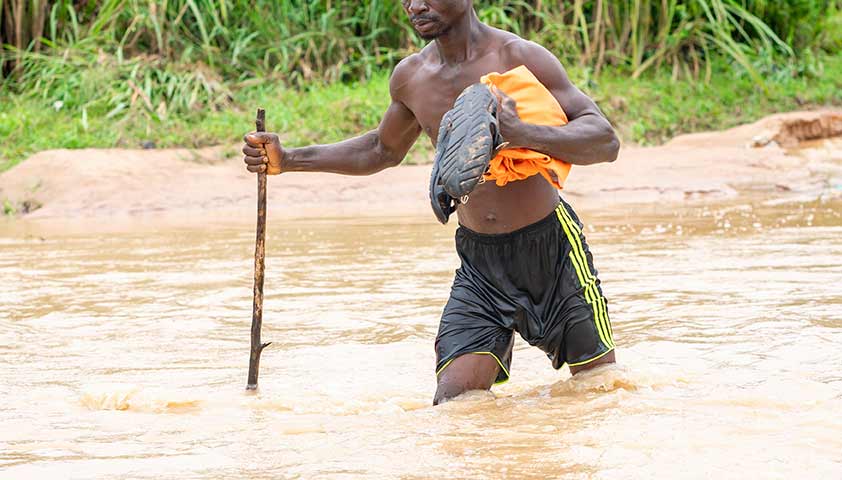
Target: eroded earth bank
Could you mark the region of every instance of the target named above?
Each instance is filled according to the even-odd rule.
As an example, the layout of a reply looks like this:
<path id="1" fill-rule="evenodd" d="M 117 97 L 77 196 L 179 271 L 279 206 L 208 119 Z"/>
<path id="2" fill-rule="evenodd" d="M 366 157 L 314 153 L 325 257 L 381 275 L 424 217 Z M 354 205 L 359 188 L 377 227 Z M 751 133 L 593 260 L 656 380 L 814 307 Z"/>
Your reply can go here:
<path id="1" fill-rule="evenodd" d="M 573 168 L 564 193 L 584 209 L 631 203 L 657 204 L 722 199 L 748 193 L 779 197 L 812 195 L 835 190 L 842 182 L 840 139 L 842 135 L 842 111 L 784 113 L 726 131 L 685 135 L 659 147 L 624 146 L 617 163 Z M 0 176 L 0 199 L 26 219 L 101 220 L 123 221 L 164 219 L 194 223 L 253 221 L 255 200 L 255 179 L 244 169 L 235 145 L 194 150 L 182 149 L 148 150 L 106 149 L 54 150 L 38 153 Z M 413 165 L 390 169 L 369 177 L 298 173 L 269 178 L 269 218 L 369 216 L 430 216 L 427 188 L 430 165 Z M 809 155 L 798 149 L 805 146 L 821 147 L 822 155 Z"/>

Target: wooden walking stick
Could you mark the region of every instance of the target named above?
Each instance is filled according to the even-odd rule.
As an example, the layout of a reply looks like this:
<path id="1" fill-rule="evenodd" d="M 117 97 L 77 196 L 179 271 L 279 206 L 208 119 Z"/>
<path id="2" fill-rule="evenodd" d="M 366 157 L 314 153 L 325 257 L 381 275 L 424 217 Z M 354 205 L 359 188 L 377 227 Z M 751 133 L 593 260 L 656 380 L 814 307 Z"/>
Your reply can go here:
<path id="1" fill-rule="evenodd" d="M 261 333 L 263 306 L 264 269 L 265 251 L 266 201 L 266 188 L 267 176 L 265 172 L 258 172 L 257 226 L 256 231 L 256 242 L 254 260 L 253 314 L 251 328 L 251 345 L 248 376 L 246 390 L 256 390 L 258 386 L 258 378 L 260 357 L 262 352 L 271 342 L 261 343 Z M 265 109 L 257 109 L 256 132 L 265 132 Z"/>

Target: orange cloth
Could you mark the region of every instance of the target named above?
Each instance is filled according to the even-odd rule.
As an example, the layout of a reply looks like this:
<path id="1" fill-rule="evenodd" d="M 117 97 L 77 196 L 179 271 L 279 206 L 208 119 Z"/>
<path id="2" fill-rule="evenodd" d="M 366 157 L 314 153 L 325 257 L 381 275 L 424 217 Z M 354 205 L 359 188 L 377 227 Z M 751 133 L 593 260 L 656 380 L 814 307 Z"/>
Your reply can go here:
<path id="1" fill-rule="evenodd" d="M 482 77 L 480 81 L 489 86 L 493 85 L 516 101 L 518 115 L 524 122 L 539 125 L 561 126 L 568 123 L 566 115 L 556 99 L 549 91 L 532 73 L 527 67 L 522 65 L 503 74 L 492 72 Z M 497 186 L 503 186 L 509 182 L 524 179 L 539 173 L 556 188 L 561 189 L 572 165 L 527 148 L 502 149 L 490 162 L 489 169 L 483 177 L 487 180 L 495 180 Z"/>

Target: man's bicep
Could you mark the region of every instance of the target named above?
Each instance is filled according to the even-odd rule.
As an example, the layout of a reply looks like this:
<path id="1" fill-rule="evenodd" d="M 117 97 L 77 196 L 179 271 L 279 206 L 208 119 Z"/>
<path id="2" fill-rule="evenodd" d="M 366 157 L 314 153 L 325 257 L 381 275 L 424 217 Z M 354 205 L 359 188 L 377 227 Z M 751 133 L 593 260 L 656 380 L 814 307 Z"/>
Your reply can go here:
<path id="1" fill-rule="evenodd" d="M 393 99 L 390 105 L 387 109 L 378 127 L 377 131 L 381 145 L 394 160 L 396 164 L 401 161 L 417 139 L 421 132 L 421 127 L 413 113 L 401 102 Z"/>

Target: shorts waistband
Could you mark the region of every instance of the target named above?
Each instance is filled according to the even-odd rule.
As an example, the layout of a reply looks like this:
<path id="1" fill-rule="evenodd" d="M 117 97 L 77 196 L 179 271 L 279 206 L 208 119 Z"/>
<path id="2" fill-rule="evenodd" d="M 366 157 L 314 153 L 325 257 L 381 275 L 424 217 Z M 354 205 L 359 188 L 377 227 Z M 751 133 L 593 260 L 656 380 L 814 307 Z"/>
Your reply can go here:
<path id="1" fill-rule="evenodd" d="M 496 234 L 482 233 L 474 231 L 460 224 L 457 231 L 457 235 L 461 235 L 470 240 L 485 243 L 504 243 L 531 232 L 544 230 L 553 228 L 559 225 L 557 214 L 558 205 L 563 204 L 559 202 L 555 209 L 544 218 L 533 223 L 510 232 Z"/>

